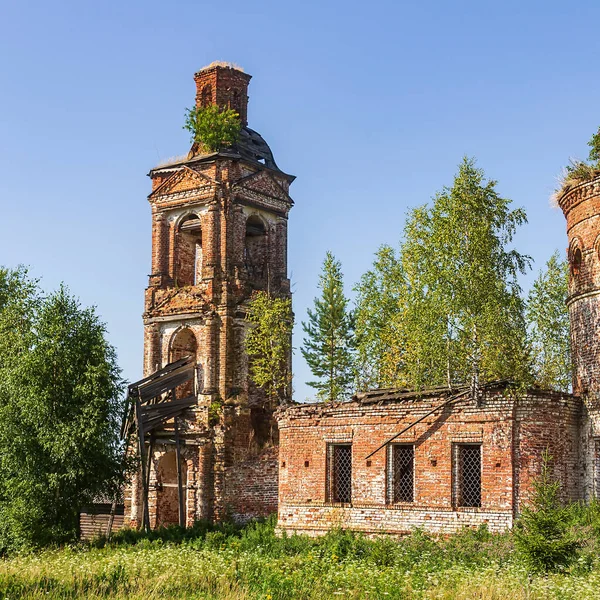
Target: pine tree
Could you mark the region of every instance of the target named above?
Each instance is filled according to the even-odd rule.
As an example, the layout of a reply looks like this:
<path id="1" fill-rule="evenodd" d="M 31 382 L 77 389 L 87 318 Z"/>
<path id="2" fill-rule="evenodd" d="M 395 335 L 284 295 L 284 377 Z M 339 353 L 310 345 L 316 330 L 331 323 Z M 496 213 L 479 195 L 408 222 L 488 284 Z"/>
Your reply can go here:
<path id="1" fill-rule="evenodd" d="M 306 335 L 301 351 L 313 374 L 319 380 L 307 383 L 318 391 L 319 398 L 329 401 L 335 401 L 343 399 L 351 392 L 353 379 L 353 354 L 352 317 L 348 309 L 348 300 L 344 294 L 341 264 L 331 253 L 327 251 L 318 285 L 322 295 L 314 300 L 314 310 L 308 309 L 308 321 L 301 324 Z"/>
<path id="2" fill-rule="evenodd" d="M 528 297 L 526 314 L 529 327 L 530 344 L 532 351 L 534 377 L 540 386 L 561 391 L 569 391 L 571 380 L 570 323 L 566 302 L 568 291 L 568 263 L 560 258 L 556 251 L 546 264 L 546 270 L 540 273 L 533 285 Z"/>

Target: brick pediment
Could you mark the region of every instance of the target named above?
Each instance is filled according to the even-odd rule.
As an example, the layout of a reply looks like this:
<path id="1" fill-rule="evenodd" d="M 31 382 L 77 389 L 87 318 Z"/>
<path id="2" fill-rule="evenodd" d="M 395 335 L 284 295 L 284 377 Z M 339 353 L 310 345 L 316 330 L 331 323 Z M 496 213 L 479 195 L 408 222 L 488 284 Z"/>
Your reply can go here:
<path id="1" fill-rule="evenodd" d="M 214 181 L 208 177 L 197 171 L 188 167 L 184 167 L 175 172 L 155 190 L 150 194 L 149 199 L 156 201 L 164 199 L 170 199 L 174 196 L 185 195 L 200 195 L 212 192 L 214 185 Z"/>
<path id="2" fill-rule="evenodd" d="M 203 313 L 211 312 L 211 306 L 201 286 L 189 286 L 181 288 L 171 288 L 154 290 L 152 297 L 147 299 L 147 303 L 145 317 L 152 317 L 172 315 L 194 312 Z"/>
<path id="3" fill-rule="evenodd" d="M 259 171 L 237 181 L 234 186 L 234 190 L 239 193 L 250 192 L 251 197 L 260 194 L 290 204 L 292 203 L 290 196 L 281 184 L 269 173 L 265 171 Z"/>

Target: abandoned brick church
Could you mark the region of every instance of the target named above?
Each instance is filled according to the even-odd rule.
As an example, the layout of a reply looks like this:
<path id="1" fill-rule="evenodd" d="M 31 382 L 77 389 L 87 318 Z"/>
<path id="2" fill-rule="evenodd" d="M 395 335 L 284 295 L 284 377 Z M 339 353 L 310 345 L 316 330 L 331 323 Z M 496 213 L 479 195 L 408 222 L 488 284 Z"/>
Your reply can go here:
<path id="1" fill-rule="evenodd" d="M 370 533 L 404 533 L 417 526 L 442 533 L 486 523 L 492 531 L 508 528 L 532 492 L 532 480 L 540 471 L 542 452 L 548 449 L 565 498 L 586 500 L 600 492 L 600 178 L 565 190 L 558 202 L 566 217 L 571 270 L 569 304 L 574 365 L 573 395 L 534 389 L 518 397 L 501 382 L 487 386 L 475 400 L 467 390 L 431 389 L 420 394 L 400 389 L 372 390 L 336 404 L 293 404 L 279 408 L 269 405 L 248 377 L 248 361 L 243 348 L 247 302 L 253 290 L 266 288 L 288 297 L 291 291 L 287 273 L 287 221 L 293 203 L 288 192 L 294 177 L 280 170 L 266 141 L 247 125 L 249 75 L 232 66 L 214 64 L 195 74 L 197 104 L 235 108 L 243 124 L 239 140 L 230 148 L 208 154 L 195 144 L 186 158 L 151 169 L 152 262 L 145 302 L 144 375 L 150 377 L 168 364 L 193 356 L 193 375 L 177 388 L 173 397 L 186 410 L 142 438 L 148 467 L 134 478 L 125 495 L 125 524 L 141 525 L 144 511 L 151 527 L 181 522 L 190 525 L 197 519 L 250 518 L 278 512 L 278 529 L 318 535 L 335 525 Z"/>

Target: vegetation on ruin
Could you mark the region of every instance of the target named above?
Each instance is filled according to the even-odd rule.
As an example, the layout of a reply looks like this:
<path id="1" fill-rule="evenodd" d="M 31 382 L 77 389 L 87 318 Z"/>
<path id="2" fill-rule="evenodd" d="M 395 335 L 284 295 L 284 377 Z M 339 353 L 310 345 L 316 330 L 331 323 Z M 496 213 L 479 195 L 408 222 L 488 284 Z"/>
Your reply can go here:
<path id="1" fill-rule="evenodd" d="M 255 291 L 249 301 L 246 319 L 250 326 L 247 330 L 245 340 L 245 348 L 249 358 L 249 365 L 250 375 L 255 384 L 264 390 L 266 397 L 278 403 L 283 403 L 291 399 L 291 385 L 292 381 L 291 364 L 293 317 L 291 298 L 280 298 L 263 291 Z"/>
<path id="2" fill-rule="evenodd" d="M 535 382 L 543 388 L 568 392 L 571 386 L 572 370 L 570 340 L 570 321 L 566 300 L 568 293 L 568 264 L 566 260 L 561 260 L 559 253 L 555 252 L 548 261 L 544 270 L 540 272 L 533 284 L 527 299 L 526 317 L 528 322 L 533 374 Z"/>
<path id="3" fill-rule="evenodd" d="M 354 357 L 353 316 L 349 309 L 349 301 L 344 293 L 343 277 L 341 265 L 331 252 L 327 252 L 319 279 L 318 287 L 321 292 L 321 296 L 314 299 L 314 310 L 307 309 L 308 320 L 302 324 L 305 335 L 301 351 L 312 373 L 317 379 L 307 384 L 317 390 L 317 394 L 320 399 L 331 402 L 347 398 L 354 382 Z"/>
<path id="4" fill-rule="evenodd" d="M 565 510 L 565 524 L 581 541 L 580 547 L 571 554 L 566 564 L 546 572 L 533 571 L 515 548 L 512 534 L 492 534 L 484 527 L 443 538 L 417 530 L 402 539 L 382 538 L 373 540 L 337 529 L 318 539 L 297 535 L 277 537 L 274 532 L 275 518 L 263 523 L 252 523 L 243 528 L 228 524 L 217 526 L 200 523 L 187 530 L 171 527 L 146 534 L 129 530 L 120 531 L 108 542 L 100 539 L 91 544 L 9 557 L 0 562 L 0 598 L 43 598 L 49 600 L 61 598 L 179 598 L 279 600 L 366 599 L 470 599 L 474 598 L 532 600 L 562 599 L 582 600 L 596 598 L 600 583 L 600 505 L 593 504 L 588 507 L 574 505 Z"/>
<path id="5" fill-rule="evenodd" d="M 587 161 L 583 160 L 571 160 L 565 169 L 563 176 L 561 178 L 558 195 L 562 194 L 572 186 L 592 180 L 600 175 L 600 126 L 597 131 L 588 142 L 590 149 Z"/>
<path id="6" fill-rule="evenodd" d="M 569 319 L 567 306 L 567 263 L 556 253 L 536 279 L 528 296 L 524 298 L 518 278 L 530 268 L 531 259 L 515 250 L 512 241 L 519 227 L 526 222 L 525 212 L 498 194 L 495 181 L 488 180 L 472 159 L 465 158 L 460 165 L 453 184 L 436 195 L 431 204 L 415 208 L 409 214 L 399 250 L 384 244 L 376 253 L 372 267 L 363 275 L 355 287 L 354 309 L 350 311 L 346 298 L 341 311 L 352 325 L 344 345 L 352 350 L 348 362 L 355 375 L 338 398 L 349 398 L 352 392 L 380 387 L 404 387 L 416 389 L 437 385 L 452 387 L 470 382 L 474 388 L 497 379 L 508 379 L 519 385 L 536 384 L 548 389 L 568 392 L 571 382 Z M 325 360 L 328 345 L 314 346 L 312 356 Z M 333 320 L 328 316 L 322 319 L 324 330 Z M 321 314 L 333 303 L 321 301 Z M 341 270 L 335 277 L 342 282 Z"/>
<path id="7" fill-rule="evenodd" d="M 122 414 L 121 381 L 114 350 L 105 340 L 105 327 L 92 308 L 84 308 L 62 287 L 47 296 L 43 294 L 37 282 L 29 278 L 25 269 L 10 270 L 0 269 L 0 552 L 76 539 L 79 508 L 100 493 L 111 493 L 116 487 L 122 474 L 121 457 L 115 442 Z"/>
<path id="8" fill-rule="evenodd" d="M 198 144 L 200 148 L 210 152 L 216 152 L 225 147 L 231 146 L 238 140 L 241 129 L 241 123 L 239 115 L 235 110 L 228 108 L 221 108 L 215 105 L 210 105 L 205 107 L 195 107 L 191 109 L 186 109 L 185 129 L 190 132 L 192 144 Z"/>
<path id="9" fill-rule="evenodd" d="M 435 385 L 445 385 L 451 388 L 457 384 L 471 383 L 476 388 L 488 381 L 507 378 L 521 383 L 530 380 L 530 364 L 527 348 L 525 307 L 517 278 L 529 267 L 530 259 L 512 247 L 513 236 L 526 217 L 522 209 L 511 208 L 511 201 L 498 195 L 495 181 L 488 180 L 472 159 L 465 158 L 459 166 L 453 185 L 437 194 L 431 204 L 410 210 L 399 252 L 388 246 L 382 246 L 376 255 L 373 267 L 361 279 L 356 288 L 356 335 L 358 388 L 398 386 L 418 389 Z"/>

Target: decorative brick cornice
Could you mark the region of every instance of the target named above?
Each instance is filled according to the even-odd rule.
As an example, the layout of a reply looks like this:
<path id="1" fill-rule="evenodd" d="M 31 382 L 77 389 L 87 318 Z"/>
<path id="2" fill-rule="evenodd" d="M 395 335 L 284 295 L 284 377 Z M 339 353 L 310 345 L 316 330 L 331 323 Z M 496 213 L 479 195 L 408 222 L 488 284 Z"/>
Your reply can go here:
<path id="1" fill-rule="evenodd" d="M 573 207 L 586 200 L 595 196 L 600 196 L 600 175 L 590 181 L 578 184 L 578 185 L 568 188 L 567 190 L 557 197 L 557 202 L 563 213 L 567 214 Z"/>

